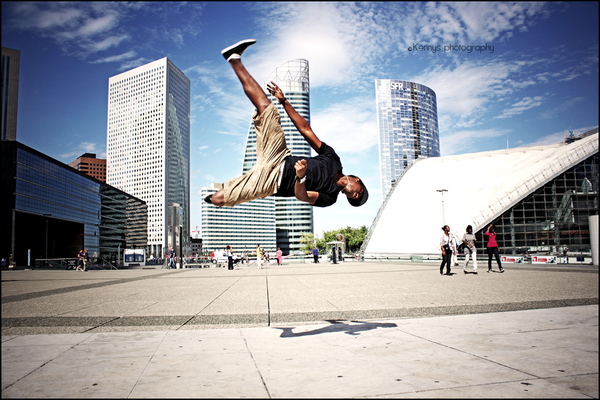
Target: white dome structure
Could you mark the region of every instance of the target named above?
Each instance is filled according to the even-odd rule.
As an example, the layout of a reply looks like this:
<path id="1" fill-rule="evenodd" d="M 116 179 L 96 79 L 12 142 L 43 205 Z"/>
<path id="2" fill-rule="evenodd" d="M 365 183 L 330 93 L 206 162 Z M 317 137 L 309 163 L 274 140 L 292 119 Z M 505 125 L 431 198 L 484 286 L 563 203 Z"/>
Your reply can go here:
<path id="1" fill-rule="evenodd" d="M 560 238 L 567 238 L 565 233 L 577 223 L 578 216 L 565 210 L 569 207 L 573 212 L 573 201 L 586 202 L 589 214 L 598 214 L 598 205 L 598 128 L 582 135 L 581 139 L 573 142 L 460 155 L 422 159 L 410 166 L 398 180 L 386 198 L 363 244 L 364 256 L 373 256 L 389 254 L 441 254 L 439 242 L 442 226 L 447 224 L 455 235 L 462 238 L 467 225 L 472 225 L 474 233 L 486 228 L 489 224 L 509 211 L 542 188 L 549 193 L 553 190 L 546 185 L 585 161 L 589 163 L 584 170 L 585 176 L 576 171 L 572 172 L 574 186 L 553 194 L 553 200 L 544 200 L 547 204 L 558 203 L 553 211 L 558 217 L 539 217 L 536 221 L 535 210 L 532 219 L 528 221 L 523 216 L 523 244 L 531 235 L 526 238 L 526 227 L 545 224 L 543 229 L 549 239 L 540 243 L 559 245 Z M 507 222 L 503 233 L 513 244 L 520 241 L 515 224 L 509 228 Z"/>

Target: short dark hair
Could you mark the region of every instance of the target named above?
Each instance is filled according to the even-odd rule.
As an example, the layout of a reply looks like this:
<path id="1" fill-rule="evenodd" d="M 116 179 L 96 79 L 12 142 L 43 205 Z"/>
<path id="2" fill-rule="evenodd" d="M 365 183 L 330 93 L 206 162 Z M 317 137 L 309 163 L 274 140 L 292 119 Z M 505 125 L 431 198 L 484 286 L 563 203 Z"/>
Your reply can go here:
<path id="1" fill-rule="evenodd" d="M 472 227 L 473 226 L 469 225 L 466 227 L 466 231 L 471 234 L 472 232 Z"/>

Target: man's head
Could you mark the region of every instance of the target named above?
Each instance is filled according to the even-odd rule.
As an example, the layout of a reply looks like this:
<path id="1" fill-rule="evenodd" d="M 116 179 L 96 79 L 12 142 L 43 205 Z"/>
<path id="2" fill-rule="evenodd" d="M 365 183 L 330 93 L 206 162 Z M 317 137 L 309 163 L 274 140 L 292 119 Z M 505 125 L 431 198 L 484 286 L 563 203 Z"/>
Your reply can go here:
<path id="1" fill-rule="evenodd" d="M 342 191 L 347 197 L 350 204 L 356 207 L 363 205 L 367 201 L 369 196 L 368 191 L 366 187 L 362 181 L 357 177 L 353 175 L 347 175 L 348 183 Z"/>

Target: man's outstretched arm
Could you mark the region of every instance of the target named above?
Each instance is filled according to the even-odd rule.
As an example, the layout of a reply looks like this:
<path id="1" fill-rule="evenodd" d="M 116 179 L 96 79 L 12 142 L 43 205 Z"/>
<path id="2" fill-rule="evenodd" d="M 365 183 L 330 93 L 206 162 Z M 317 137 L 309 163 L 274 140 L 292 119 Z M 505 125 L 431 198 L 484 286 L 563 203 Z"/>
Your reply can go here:
<path id="1" fill-rule="evenodd" d="M 286 99 L 282 91 L 275 83 L 272 82 L 266 86 L 268 90 L 273 96 L 275 96 L 279 102 L 284 108 L 286 112 L 294 124 L 296 128 L 302 135 L 312 148 L 317 152 L 321 147 L 321 142 L 312 130 L 309 124 L 294 108 Z"/>

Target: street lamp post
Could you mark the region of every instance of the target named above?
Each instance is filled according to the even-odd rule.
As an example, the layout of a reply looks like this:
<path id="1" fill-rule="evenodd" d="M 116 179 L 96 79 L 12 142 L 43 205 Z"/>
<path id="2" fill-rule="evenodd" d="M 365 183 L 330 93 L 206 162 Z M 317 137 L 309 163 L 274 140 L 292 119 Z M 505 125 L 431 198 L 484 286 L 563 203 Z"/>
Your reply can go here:
<path id="1" fill-rule="evenodd" d="M 440 192 L 442 195 L 442 209 L 443 225 L 445 225 L 445 217 L 444 200 L 444 192 L 446 192 L 449 190 L 443 189 L 439 190 L 436 190 L 436 192 Z"/>

